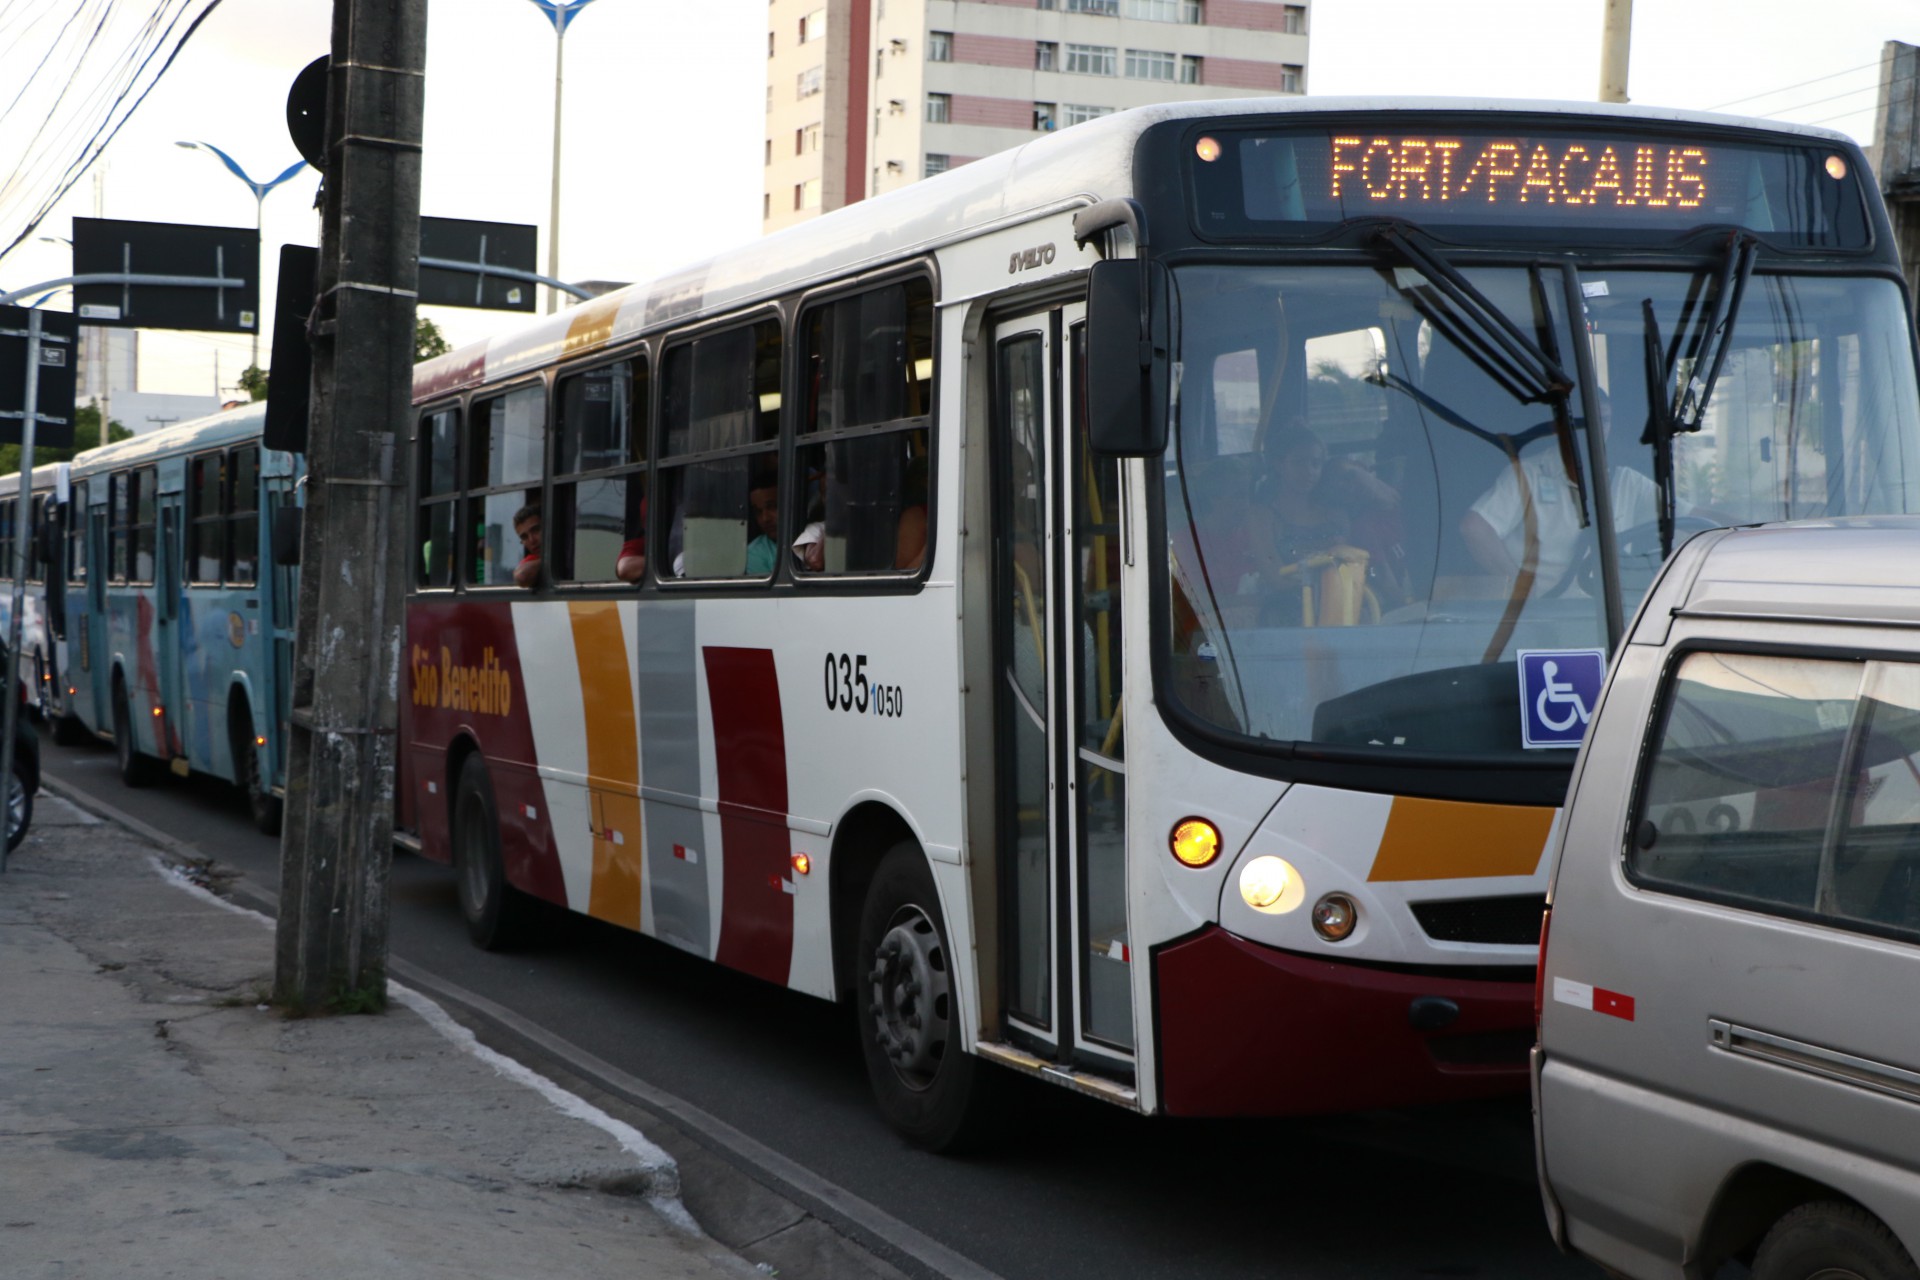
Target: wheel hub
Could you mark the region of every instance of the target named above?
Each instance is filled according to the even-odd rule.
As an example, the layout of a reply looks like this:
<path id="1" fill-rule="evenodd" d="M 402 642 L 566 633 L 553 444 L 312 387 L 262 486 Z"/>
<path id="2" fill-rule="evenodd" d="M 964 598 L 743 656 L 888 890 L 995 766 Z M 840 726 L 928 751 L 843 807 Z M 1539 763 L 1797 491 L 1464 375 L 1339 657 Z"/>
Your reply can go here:
<path id="1" fill-rule="evenodd" d="M 917 1089 L 929 1085 L 945 1052 L 949 1035 L 949 971 L 940 937 L 931 920 L 916 906 L 903 907 L 877 947 L 869 977 L 876 1042 L 903 1081 Z"/>

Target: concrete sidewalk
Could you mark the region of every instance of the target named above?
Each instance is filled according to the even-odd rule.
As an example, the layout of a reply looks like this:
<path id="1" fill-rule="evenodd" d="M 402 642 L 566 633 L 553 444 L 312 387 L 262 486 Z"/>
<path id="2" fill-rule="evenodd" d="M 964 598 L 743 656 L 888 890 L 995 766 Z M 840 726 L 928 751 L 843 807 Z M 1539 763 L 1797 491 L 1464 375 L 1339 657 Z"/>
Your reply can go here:
<path id="1" fill-rule="evenodd" d="M 289 1021 L 261 1003 L 272 979 L 272 933 L 263 920 L 199 891 L 151 845 L 42 791 L 31 831 L 0 883 L 0 1277 L 177 1277 L 271 1280 L 281 1277 L 748 1277 L 765 1274 L 700 1233 L 680 1205 L 674 1161 L 637 1132 L 480 1046 L 428 1001 L 406 993 L 385 1015 Z"/>

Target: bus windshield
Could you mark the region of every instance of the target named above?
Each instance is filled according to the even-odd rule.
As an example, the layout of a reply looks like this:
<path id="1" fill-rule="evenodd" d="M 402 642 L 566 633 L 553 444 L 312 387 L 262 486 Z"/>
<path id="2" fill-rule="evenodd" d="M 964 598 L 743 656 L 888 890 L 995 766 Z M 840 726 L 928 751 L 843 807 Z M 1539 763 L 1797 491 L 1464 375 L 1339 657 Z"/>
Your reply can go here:
<path id="1" fill-rule="evenodd" d="M 1675 543 L 1704 527 L 1784 519 L 1920 511 L 1920 396 L 1900 290 L 1890 279 L 1752 273 L 1719 357 L 1706 337 L 1726 275 L 1707 269 L 1581 271 L 1582 323 L 1569 323 L 1562 269 L 1465 268 L 1472 286 L 1571 372 L 1577 336 L 1591 351 L 1598 404 L 1550 395 L 1502 367 L 1492 344 L 1409 266 L 1186 266 L 1175 271 L 1181 319 L 1178 414 L 1165 469 L 1170 611 L 1160 622 L 1173 701 L 1198 721 L 1242 739 L 1435 758 L 1526 759 L 1518 681 L 1520 652 L 1603 650 L 1609 641 L 1598 538 L 1605 506 L 1619 555 L 1619 617 L 1629 617 L 1662 561 L 1661 506 L 1668 499 Z M 1670 499 L 1657 484 L 1650 405 L 1676 405 L 1710 373 L 1719 364 L 1706 412 L 1679 416 L 1695 428 L 1673 436 Z M 1605 446 L 1605 502 L 1597 495 L 1596 443 Z"/>

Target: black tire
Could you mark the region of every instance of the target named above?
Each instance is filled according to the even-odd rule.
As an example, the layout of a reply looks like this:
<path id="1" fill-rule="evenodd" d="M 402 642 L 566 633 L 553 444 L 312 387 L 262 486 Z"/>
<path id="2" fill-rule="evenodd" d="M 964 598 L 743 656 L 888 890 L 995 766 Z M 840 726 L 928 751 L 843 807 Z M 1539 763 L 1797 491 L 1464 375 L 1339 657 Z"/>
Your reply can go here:
<path id="1" fill-rule="evenodd" d="M 22 843 L 30 827 L 33 813 L 34 798 L 26 765 L 16 756 L 13 765 L 13 778 L 7 794 L 8 825 L 6 835 L 6 848 L 10 854 Z"/>
<path id="2" fill-rule="evenodd" d="M 910 1143 L 932 1151 L 955 1153 L 980 1147 L 991 1139 L 991 1107 L 985 1065 L 961 1049 L 958 993 L 953 990 L 953 960 L 935 886 L 921 850 L 908 840 L 890 850 L 879 865 L 864 902 L 858 936 L 856 1006 L 864 1056 L 879 1109 L 888 1123 Z"/>
<path id="3" fill-rule="evenodd" d="M 78 746 L 95 741 L 94 736 L 77 716 L 67 715 L 56 715 L 53 720 L 52 729 L 52 736 L 55 743 L 64 746 Z"/>
<path id="4" fill-rule="evenodd" d="M 499 950 L 511 947 L 526 937 L 532 903 L 507 883 L 502 863 L 497 813 L 484 760 L 476 752 L 463 762 L 456 788 L 452 827 L 452 858 L 461 909 L 472 941 L 483 950 Z"/>
<path id="5" fill-rule="evenodd" d="M 137 750 L 133 737 L 131 712 L 127 693 L 123 682 L 116 679 L 114 687 L 113 717 L 116 758 L 119 774 L 124 785 L 136 788 L 147 786 L 157 776 L 157 762 Z"/>
<path id="6" fill-rule="evenodd" d="M 230 708 L 230 732 L 237 787 L 246 806 L 253 824 L 262 834 L 273 837 L 281 833 L 283 811 L 282 801 L 272 793 L 261 768 L 259 750 L 254 738 L 250 708 L 244 698 L 236 697 Z"/>
<path id="7" fill-rule="evenodd" d="M 1758 1248 L 1752 1268 L 1752 1280 L 1920 1280 L 1920 1270 L 1896 1236 L 1876 1217 L 1856 1205 L 1835 1201 L 1820 1201 L 1800 1205 L 1775 1222 Z"/>

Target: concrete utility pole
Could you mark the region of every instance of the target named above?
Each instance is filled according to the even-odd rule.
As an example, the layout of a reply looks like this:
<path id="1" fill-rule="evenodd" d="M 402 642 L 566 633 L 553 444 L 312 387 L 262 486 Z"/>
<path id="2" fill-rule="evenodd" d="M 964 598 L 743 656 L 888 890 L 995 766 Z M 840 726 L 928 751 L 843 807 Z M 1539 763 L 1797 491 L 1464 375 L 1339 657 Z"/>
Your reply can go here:
<path id="1" fill-rule="evenodd" d="M 400 540 L 404 537 L 406 456 L 416 295 L 427 0 L 334 0 L 305 514 L 276 955 L 275 1000 L 303 1010 L 376 1007 L 384 1001 L 400 648 L 403 631 Z"/>
<path id="2" fill-rule="evenodd" d="M 1884 44 L 1876 121 L 1875 162 L 1879 184 L 1888 208 L 1903 271 L 1911 288 L 1920 287 L 1920 81 L 1920 47 L 1893 41 Z"/>
<path id="3" fill-rule="evenodd" d="M 1632 13 L 1632 0 L 1605 0 L 1599 95 L 1598 100 L 1604 103 L 1627 103 L 1629 99 L 1627 91 Z"/>

